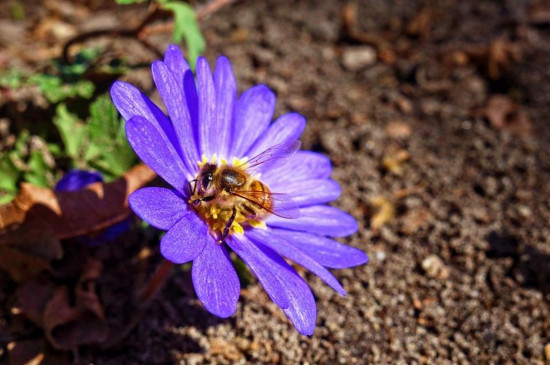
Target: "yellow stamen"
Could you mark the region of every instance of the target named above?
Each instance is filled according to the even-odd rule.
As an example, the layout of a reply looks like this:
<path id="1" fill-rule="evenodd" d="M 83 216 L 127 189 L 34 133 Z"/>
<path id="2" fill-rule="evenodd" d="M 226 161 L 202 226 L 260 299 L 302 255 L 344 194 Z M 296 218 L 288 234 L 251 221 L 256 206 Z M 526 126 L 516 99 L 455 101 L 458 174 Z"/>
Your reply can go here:
<path id="1" fill-rule="evenodd" d="M 256 220 L 253 219 L 248 221 L 248 223 L 254 228 L 267 229 L 266 223 L 264 221 Z"/>
<path id="2" fill-rule="evenodd" d="M 242 226 L 238 223 L 237 222 L 233 222 L 232 226 L 231 226 L 234 233 L 242 235 L 243 233 L 244 235 L 244 230 Z"/>

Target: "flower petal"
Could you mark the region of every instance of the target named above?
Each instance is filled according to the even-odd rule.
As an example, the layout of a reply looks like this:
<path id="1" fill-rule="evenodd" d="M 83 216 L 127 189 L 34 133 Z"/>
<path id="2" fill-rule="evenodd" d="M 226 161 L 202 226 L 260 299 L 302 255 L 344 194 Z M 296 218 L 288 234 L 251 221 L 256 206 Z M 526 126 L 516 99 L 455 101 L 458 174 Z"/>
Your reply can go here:
<path id="1" fill-rule="evenodd" d="M 158 130 L 163 132 L 169 140 L 176 148 L 179 152 L 179 146 L 174 129 L 170 121 L 162 111 L 144 94 L 131 84 L 120 81 L 116 81 L 111 88 L 110 93 L 115 106 L 125 121 L 129 120 L 135 116 L 141 116 L 157 127 Z"/>
<path id="2" fill-rule="evenodd" d="M 197 75 L 197 89 L 199 105 L 199 116 L 198 133 L 200 150 L 199 155 L 206 155 L 209 159 L 216 150 L 216 146 L 218 130 L 216 110 L 217 100 L 212 73 L 210 67 L 206 58 L 201 56 L 197 60 L 196 77 Z"/>
<path id="3" fill-rule="evenodd" d="M 256 229 L 247 232 L 247 236 L 254 242 L 259 245 L 267 246 L 279 254 L 291 260 L 307 269 L 316 275 L 324 281 L 336 291 L 342 295 L 346 296 L 346 291 L 332 274 L 320 264 L 301 250 L 276 235 L 274 230 L 268 230 Z"/>
<path id="4" fill-rule="evenodd" d="M 99 172 L 93 171 L 81 170 L 75 169 L 67 172 L 56 184 L 54 188 L 55 192 L 73 191 L 77 191 L 83 189 L 87 186 L 93 183 L 98 182 L 104 182 L 103 176 Z"/>
<path id="5" fill-rule="evenodd" d="M 174 147 L 168 140 L 166 136 L 158 131 L 155 126 L 140 116 L 133 116 L 126 124 L 126 132 L 128 141 L 140 159 L 150 167 L 167 182 L 179 191 L 184 193 L 187 186 L 187 171 Z"/>
<path id="6" fill-rule="evenodd" d="M 191 70 L 187 70 L 184 75 L 184 90 L 188 108 L 192 123 L 195 135 L 198 134 L 199 117 L 198 116 L 198 97 L 197 92 L 194 75 Z"/>
<path id="7" fill-rule="evenodd" d="M 220 56 L 217 60 L 214 75 L 214 84 L 216 92 L 217 104 L 217 130 L 215 134 L 212 138 L 218 156 L 228 159 L 229 150 L 233 136 L 233 118 L 234 108 L 236 100 L 237 90 L 236 82 L 230 61 L 225 56 Z"/>
<path id="8" fill-rule="evenodd" d="M 293 201 L 301 207 L 306 206 L 330 202 L 336 199 L 340 196 L 341 190 L 339 184 L 332 180 L 328 179 L 310 179 L 312 180 L 298 181 L 297 182 L 293 180 L 281 187 L 282 190 L 276 192 L 283 192 L 291 197 Z"/>
<path id="9" fill-rule="evenodd" d="M 191 177 L 195 175 L 197 171 L 197 163 L 199 159 L 198 151 L 195 144 L 193 126 L 187 105 L 183 86 L 179 84 L 174 76 L 167 66 L 161 61 L 156 60 L 151 66 L 153 78 L 158 91 L 165 105 L 174 127 L 179 144 L 183 161 L 189 172 Z"/>
<path id="10" fill-rule="evenodd" d="M 345 245 L 329 238 L 303 232 L 292 231 L 284 229 L 272 229 L 273 235 L 281 237 L 307 254 L 322 265 L 329 268 L 340 269 L 347 268 L 368 263 L 368 257 L 364 252 L 356 248 Z"/>
<path id="11" fill-rule="evenodd" d="M 278 187 L 284 188 L 290 180 L 297 182 L 312 179 L 319 179 L 328 178 L 332 171 L 330 160 L 325 156 L 318 153 L 307 151 L 297 151 L 294 156 L 283 165 L 277 166 L 276 168 L 265 171 L 262 175 L 262 181 L 266 182 L 274 191 L 283 190 Z"/>
<path id="12" fill-rule="evenodd" d="M 271 261 L 271 266 L 274 271 L 278 273 L 279 279 L 282 283 L 286 294 L 290 301 L 289 307 L 282 310 L 290 319 L 297 330 L 304 335 L 312 335 L 315 329 L 316 313 L 317 313 L 315 300 L 312 293 L 311 289 L 301 276 L 275 252 L 267 247 L 263 246 L 261 250 Z"/>
<path id="13" fill-rule="evenodd" d="M 210 236 L 210 238 L 201 254 L 193 260 L 192 273 L 192 280 L 198 297 L 208 311 L 220 317 L 225 318 L 230 316 L 235 313 L 240 292 L 240 284 L 239 279 L 228 254 L 224 246 L 219 244 Z"/>
<path id="14" fill-rule="evenodd" d="M 160 248 L 161 254 L 168 260 L 178 264 L 182 264 L 191 261 L 201 254 L 208 240 L 212 239 L 208 232 L 206 224 L 192 211 L 188 211 L 164 236 L 161 241 Z"/>
<path id="15" fill-rule="evenodd" d="M 137 190 L 129 196 L 129 204 L 132 210 L 143 220 L 155 227 L 164 230 L 168 230 L 184 216 L 188 210 L 184 198 L 174 191 L 170 189 L 155 187 L 148 187 Z"/>
<path id="16" fill-rule="evenodd" d="M 184 78 L 184 74 L 191 68 L 185 59 L 180 49 L 177 45 L 172 44 L 168 46 L 165 52 L 164 57 L 164 62 L 173 74 L 179 84 L 183 86 Z"/>
<path id="17" fill-rule="evenodd" d="M 296 140 L 300 137 L 306 125 L 306 121 L 304 117 L 297 113 L 287 113 L 278 118 L 260 138 L 256 142 L 246 154 L 248 156 L 254 156 L 262 152 L 275 145 L 282 143 Z"/>
<path id="18" fill-rule="evenodd" d="M 266 85 L 257 85 L 245 91 L 238 100 L 235 107 L 235 133 L 231 150 L 233 157 L 242 158 L 249 149 L 252 144 L 265 132 L 273 116 L 276 99 L 274 94 Z"/>
<path id="19" fill-rule="evenodd" d="M 323 205 L 309 206 L 311 207 L 300 208 L 300 216 L 295 219 L 287 219 L 272 215 L 267 219 L 266 223 L 270 226 L 284 228 L 292 230 L 308 232 L 327 236 L 342 237 L 350 235 L 356 232 L 358 228 L 357 223 L 353 217 L 346 213 L 334 207 Z"/>
<path id="20" fill-rule="evenodd" d="M 243 235 L 234 235 L 229 237 L 226 241 L 233 251 L 243 260 L 258 279 L 272 300 L 280 307 L 284 309 L 290 307 L 290 301 L 285 292 L 284 287 L 285 283 L 279 280 L 281 273 L 277 272 L 272 269 L 272 260 L 263 253 L 256 245 L 251 242 Z"/>
<path id="21" fill-rule="evenodd" d="M 251 242 L 244 236 L 237 236 L 233 235 L 227 241 L 229 245 L 247 264 L 255 274 L 272 300 L 283 309 L 284 313 L 289 317 L 296 328 L 299 332 L 305 335 L 309 335 L 313 334 L 315 328 L 316 312 L 316 304 L 311 290 L 305 281 L 297 274 L 295 270 L 282 259 L 276 252 L 265 246 L 257 246 Z M 283 297 L 286 305 L 282 306 L 273 297 Z M 243 253 L 245 257 L 241 256 Z"/>

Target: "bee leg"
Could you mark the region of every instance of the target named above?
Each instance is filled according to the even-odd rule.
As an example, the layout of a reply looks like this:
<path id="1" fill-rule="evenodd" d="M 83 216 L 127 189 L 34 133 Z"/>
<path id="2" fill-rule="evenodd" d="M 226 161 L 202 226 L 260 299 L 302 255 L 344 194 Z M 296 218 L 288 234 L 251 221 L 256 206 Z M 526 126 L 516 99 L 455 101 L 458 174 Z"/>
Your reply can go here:
<path id="1" fill-rule="evenodd" d="M 232 213 L 224 228 L 221 238 L 216 242 L 219 244 L 223 243 L 228 236 L 229 235 L 229 231 L 233 223 L 236 216 L 237 210 L 234 206 L 232 212 Z"/>

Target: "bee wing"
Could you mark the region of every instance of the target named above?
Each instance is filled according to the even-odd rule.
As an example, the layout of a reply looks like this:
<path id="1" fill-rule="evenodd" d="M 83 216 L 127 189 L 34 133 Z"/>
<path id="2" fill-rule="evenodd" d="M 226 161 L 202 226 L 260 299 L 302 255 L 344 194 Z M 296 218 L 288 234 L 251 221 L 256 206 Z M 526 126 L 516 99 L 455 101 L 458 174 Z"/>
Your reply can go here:
<path id="1" fill-rule="evenodd" d="M 295 154 L 295 152 L 299 150 L 301 143 L 298 139 L 294 141 L 284 142 L 273 146 L 248 160 L 244 165 L 249 173 L 260 172 L 268 166 L 271 167 L 275 164 L 283 163 Z"/>
<path id="2" fill-rule="evenodd" d="M 298 205 L 286 194 L 266 192 L 264 191 L 239 191 L 232 193 L 238 196 L 269 212 L 282 218 L 291 219 L 299 218 L 300 214 Z M 270 196 L 272 200 L 272 206 L 267 206 L 257 201 L 263 198 L 267 195 Z"/>

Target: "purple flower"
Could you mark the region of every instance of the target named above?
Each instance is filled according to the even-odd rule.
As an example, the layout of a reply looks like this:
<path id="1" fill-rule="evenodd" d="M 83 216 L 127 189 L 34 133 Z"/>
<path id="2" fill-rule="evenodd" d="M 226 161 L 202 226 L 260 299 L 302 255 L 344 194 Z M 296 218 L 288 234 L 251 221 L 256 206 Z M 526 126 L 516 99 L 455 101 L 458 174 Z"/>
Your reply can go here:
<path id="1" fill-rule="evenodd" d="M 54 188 L 54 191 L 59 192 L 64 192 L 77 191 L 83 189 L 89 185 L 98 182 L 103 182 L 104 178 L 99 172 L 74 169 L 66 173 L 57 183 Z M 130 227 L 131 221 L 130 219 L 126 219 L 109 227 L 100 234 L 92 237 L 88 236 L 82 236 L 77 239 L 82 243 L 91 246 L 95 246 L 113 240 L 121 234 L 127 231 Z"/>
<path id="2" fill-rule="evenodd" d="M 297 113 L 286 114 L 271 123 L 275 107 L 275 94 L 265 85 L 254 86 L 238 96 L 235 78 L 229 60 L 221 55 L 217 60 L 213 74 L 205 57 L 198 58 L 195 78 L 177 46 L 169 46 L 163 59 L 152 63 L 152 76 L 168 113 L 168 117 L 138 89 L 124 82 L 116 82 L 110 90 L 113 102 L 125 120 L 128 140 L 139 157 L 170 185 L 172 189 L 153 187 L 140 189 L 130 196 L 129 203 L 135 213 L 150 224 L 167 232 L 161 241 L 161 252 L 166 259 L 179 264 L 192 261 L 192 278 L 197 295 L 208 311 L 221 317 L 228 317 L 235 313 L 240 290 L 239 280 L 229 255 L 229 248 L 246 263 L 274 302 L 281 307 L 300 333 L 310 335 L 315 331 L 316 304 L 309 286 L 283 258 L 289 259 L 313 272 L 339 293 L 345 296 L 345 290 L 327 268 L 345 268 L 366 263 L 368 259 L 363 252 L 335 241 L 328 237 L 343 237 L 357 232 L 357 223 L 350 215 L 325 204 L 339 197 L 340 186 L 330 178 L 331 162 L 321 154 L 297 150 L 300 146 L 298 140 L 305 126 L 305 119 Z"/>

